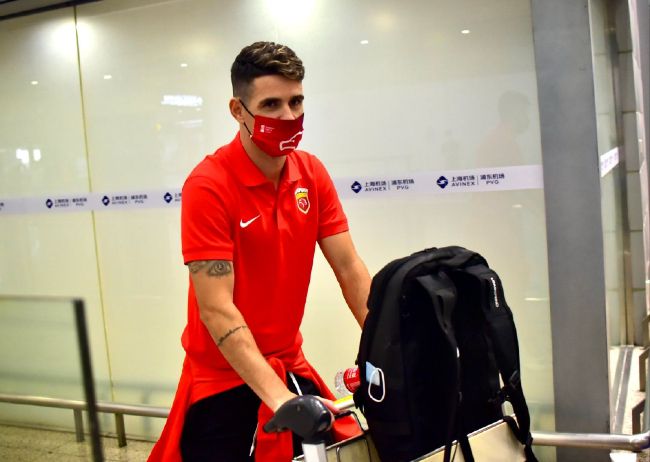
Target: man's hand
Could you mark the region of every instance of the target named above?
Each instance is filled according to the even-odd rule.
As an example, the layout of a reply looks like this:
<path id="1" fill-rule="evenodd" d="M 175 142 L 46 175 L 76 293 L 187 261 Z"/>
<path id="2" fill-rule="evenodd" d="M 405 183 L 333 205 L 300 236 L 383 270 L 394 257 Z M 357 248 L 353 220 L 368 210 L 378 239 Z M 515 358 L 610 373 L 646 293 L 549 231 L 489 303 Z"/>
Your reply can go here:
<path id="1" fill-rule="evenodd" d="M 285 403 L 294 398 L 298 396 L 287 389 L 287 393 L 285 394 L 280 398 L 276 401 L 276 405 L 271 409 L 274 413 Z"/>
<path id="2" fill-rule="evenodd" d="M 334 416 L 340 414 L 341 412 L 333 401 L 330 400 L 319 396 L 316 396 L 325 406 L 332 414 Z"/>

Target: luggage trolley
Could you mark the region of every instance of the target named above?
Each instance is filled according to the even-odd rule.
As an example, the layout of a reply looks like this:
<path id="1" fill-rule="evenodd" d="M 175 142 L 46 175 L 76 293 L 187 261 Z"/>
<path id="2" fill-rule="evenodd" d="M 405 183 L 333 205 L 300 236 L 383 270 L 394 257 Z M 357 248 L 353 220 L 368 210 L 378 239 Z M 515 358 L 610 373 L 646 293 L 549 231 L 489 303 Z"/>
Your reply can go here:
<path id="1" fill-rule="evenodd" d="M 303 456 L 293 460 L 308 462 L 381 462 L 367 434 L 338 443 L 326 448 L 324 435 L 330 429 L 333 422 L 331 414 L 322 402 L 312 395 L 303 395 L 292 399 L 281 406 L 263 429 L 268 432 L 275 432 L 290 430 L 303 438 Z M 499 421 L 469 435 L 469 439 L 475 458 L 483 462 L 516 462 L 525 461 L 523 447 L 514 436 L 504 421 Z M 418 458 L 412 462 L 442 462 L 444 457 L 444 446 Z M 452 450 L 453 462 L 464 462 L 462 451 L 454 443 Z M 343 410 L 353 407 L 352 400 L 338 407 Z"/>
<path id="2" fill-rule="evenodd" d="M 381 462 L 368 435 L 366 434 L 338 443 L 326 448 L 323 435 L 332 425 L 332 416 L 322 403 L 315 396 L 305 395 L 289 401 L 282 406 L 264 428 L 267 432 L 290 430 L 305 438 L 303 445 L 304 455 L 294 460 L 308 462 Z M 650 449 L 650 430 L 633 435 L 575 433 L 559 433 L 533 432 L 534 444 L 541 446 L 585 448 L 631 451 L 637 453 Z M 526 460 L 522 446 L 509 429 L 506 423 L 501 420 L 468 435 L 469 440 L 476 460 L 482 462 L 517 462 Z M 416 459 L 412 462 L 443 462 L 444 447 Z M 337 402 L 338 409 L 345 410 L 352 408 L 355 404 L 350 400 L 343 403 Z M 462 451 L 458 448 L 452 458 L 453 462 L 464 462 Z M 647 417 L 646 428 L 650 427 Z M 646 411 L 650 407 L 646 402 Z M 648 374 L 650 381 L 650 368 Z"/>

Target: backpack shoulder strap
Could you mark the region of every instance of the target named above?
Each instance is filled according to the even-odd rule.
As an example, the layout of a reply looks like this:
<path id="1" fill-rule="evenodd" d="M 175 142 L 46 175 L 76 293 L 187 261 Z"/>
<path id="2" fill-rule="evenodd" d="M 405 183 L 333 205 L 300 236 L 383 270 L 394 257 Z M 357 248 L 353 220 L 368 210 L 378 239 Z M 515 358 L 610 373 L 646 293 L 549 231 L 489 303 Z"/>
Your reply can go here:
<path id="1" fill-rule="evenodd" d="M 517 418 L 517 426 L 511 420 L 509 424 L 518 439 L 525 447 L 527 462 L 536 462 L 537 460 L 532 452 L 532 437 L 530 431 L 530 416 L 521 384 L 518 340 L 512 312 L 506 302 L 502 285 L 500 279 L 496 273 L 484 264 L 478 264 L 464 268 L 465 272 L 475 277 L 479 280 L 483 295 L 481 299 L 481 310 L 485 318 L 486 330 L 504 385 L 502 389 L 503 397 L 511 403 Z"/>
<path id="2" fill-rule="evenodd" d="M 454 369 L 451 373 L 452 383 L 448 391 L 448 395 L 444 397 L 445 402 L 451 403 L 445 438 L 445 449 L 443 462 L 450 462 L 452 442 L 457 438 L 457 425 L 458 409 L 461 400 L 460 383 L 460 365 L 458 348 L 454 331 L 452 318 L 456 300 L 455 286 L 449 277 L 442 270 L 432 274 L 425 274 L 415 277 L 416 281 L 424 290 L 430 299 L 438 326 L 445 338 L 448 347 L 446 352 L 439 352 L 439 354 L 445 354 L 452 358 Z"/>

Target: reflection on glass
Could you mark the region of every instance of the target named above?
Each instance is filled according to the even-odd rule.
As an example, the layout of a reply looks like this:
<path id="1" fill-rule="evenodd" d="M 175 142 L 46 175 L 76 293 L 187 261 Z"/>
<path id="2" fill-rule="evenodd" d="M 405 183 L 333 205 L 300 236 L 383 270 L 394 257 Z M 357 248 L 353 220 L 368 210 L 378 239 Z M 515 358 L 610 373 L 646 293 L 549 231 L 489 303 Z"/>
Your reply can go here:
<path id="1" fill-rule="evenodd" d="M 16 159 L 17 159 L 24 165 L 28 166 L 30 162 L 29 154 L 29 150 L 18 148 L 20 149 L 16 149 Z"/>
<path id="2" fill-rule="evenodd" d="M 307 20 L 313 13 L 316 4 L 316 0 L 266 0 L 266 5 L 270 16 L 280 23 L 289 24 L 293 24 Z"/>
<path id="3" fill-rule="evenodd" d="M 32 160 L 35 162 L 39 162 L 42 158 L 42 154 L 40 149 L 33 149 L 31 152 L 31 159 L 30 156 L 30 149 L 17 148 L 16 151 L 16 159 L 20 161 L 21 164 L 25 166 L 29 166 Z"/>
<path id="4" fill-rule="evenodd" d="M 162 105 L 174 106 L 183 107 L 199 107 L 203 105 L 203 99 L 201 96 L 191 95 L 169 95 L 165 94 L 161 102 Z"/>
<path id="5" fill-rule="evenodd" d="M 498 98 L 497 106 L 498 122 L 485 136 L 478 146 L 477 153 L 477 165 L 487 166 L 488 165 L 499 166 L 535 163 L 535 161 L 524 148 L 521 143 L 520 138 L 528 129 L 530 125 L 530 117 L 531 105 L 529 97 L 518 91 L 509 90 L 501 94 Z"/>
<path id="6" fill-rule="evenodd" d="M 63 407 L 36 406 L 32 404 L 0 403 L 2 419 L 5 423 L 18 423 L 83 431 L 72 424 L 72 401 L 85 403 L 91 439 L 93 460 L 99 462 L 103 460 L 99 436 L 96 401 L 90 356 L 84 301 L 55 297 L 22 297 L 0 296 L 0 387 L 0 392 L 11 399 L 33 400 L 40 397 L 55 401 Z"/>
<path id="7" fill-rule="evenodd" d="M 0 297 L 0 392 L 8 394 L 29 395 L 78 400 L 84 400 L 82 375 L 73 306 L 70 300 L 44 300 L 16 299 Z M 71 422 L 70 415 L 59 411 L 53 411 L 43 408 L 34 409 L 23 406 L 8 406 L 2 411 L 3 419 L 18 422 L 38 423 L 41 418 L 43 422 L 69 427 Z"/>
<path id="8" fill-rule="evenodd" d="M 590 21 L 592 44 L 595 99 L 597 129 L 598 153 L 601 163 L 601 204 L 603 227 L 608 338 L 609 344 L 613 346 L 627 343 L 625 315 L 626 311 L 623 251 L 624 232 L 622 226 L 622 208 L 620 170 L 617 166 L 618 162 L 614 149 L 617 145 L 615 106 L 612 73 L 611 53 L 608 35 L 607 16 L 607 3 L 603 0 L 591 0 L 589 4 Z"/>
<path id="9" fill-rule="evenodd" d="M 0 114 L 0 145 L 13 155 L 0 156 L 0 197 L 20 197 L 73 192 L 88 192 L 88 183 L 84 144 L 83 125 L 73 10 L 68 8 L 36 15 L 13 19 L 0 27 L 0 91 L 3 110 Z"/>

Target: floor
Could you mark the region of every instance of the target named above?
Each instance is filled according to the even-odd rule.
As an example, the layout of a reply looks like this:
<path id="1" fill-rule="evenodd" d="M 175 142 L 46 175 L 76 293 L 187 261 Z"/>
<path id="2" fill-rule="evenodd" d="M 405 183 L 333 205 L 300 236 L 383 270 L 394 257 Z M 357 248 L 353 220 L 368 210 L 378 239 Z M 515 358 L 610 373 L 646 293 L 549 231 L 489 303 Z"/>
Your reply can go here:
<path id="1" fill-rule="evenodd" d="M 58 431 L 41 430 L 1 425 L 0 430 L 0 462 L 84 462 L 92 460 L 92 451 L 89 442 L 80 443 L 76 442 L 74 433 Z M 150 442 L 136 441 L 129 440 L 127 447 L 119 448 L 117 438 L 102 438 L 104 460 L 109 461 L 134 462 L 145 462 L 154 443 Z"/>

